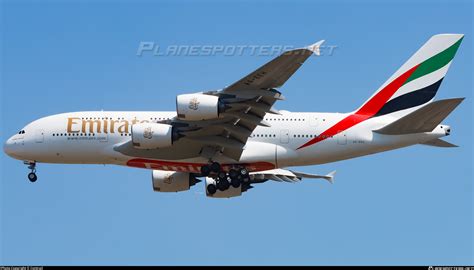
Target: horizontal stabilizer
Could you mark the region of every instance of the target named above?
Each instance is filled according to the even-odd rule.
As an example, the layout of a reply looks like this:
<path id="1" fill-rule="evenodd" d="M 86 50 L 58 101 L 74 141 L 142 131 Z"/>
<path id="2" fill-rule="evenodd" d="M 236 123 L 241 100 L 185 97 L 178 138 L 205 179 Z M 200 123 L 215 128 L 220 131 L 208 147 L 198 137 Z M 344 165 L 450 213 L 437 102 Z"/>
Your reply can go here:
<path id="1" fill-rule="evenodd" d="M 441 139 L 435 139 L 421 144 L 431 146 L 438 147 L 457 147 L 459 146 L 450 143 Z"/>
<path id="2" fill-rule="evenodd" d="M 334 178 L 336 171 L 333 171 L 329 173 L 326 175 L 320 175 L 304 173 L 293 171 L 292 172 L 297 176 L 303 178 L 321 179 L 324 179 L 330 182 L 331 184 L 334 183 Z"/>
<path id="3" fill-rule="evenodd" d="M 430 132 L 454 110 L 465 98 L 455 98 L 453 99 L 440 100 L 431 103 L 407 115 L 380 129 L 373 131 L 377 133 L 391 135 L 397 135 L 417 133 Z"/>
<path id="4" fill-rule="evenodd" d="M 256 172 L 251 172 L 250 175 L 256 179 L 267 179 L 276 181 L 281 182 L 296 182 L 301 181 L 302 178 L 320 179 L 324 179 L 333 184 L 334 177 L 336 170 L 326 175 L 320 175 L 314 174 L 304 173 L 283 169 L 273 169 L 271 170 Z"/>

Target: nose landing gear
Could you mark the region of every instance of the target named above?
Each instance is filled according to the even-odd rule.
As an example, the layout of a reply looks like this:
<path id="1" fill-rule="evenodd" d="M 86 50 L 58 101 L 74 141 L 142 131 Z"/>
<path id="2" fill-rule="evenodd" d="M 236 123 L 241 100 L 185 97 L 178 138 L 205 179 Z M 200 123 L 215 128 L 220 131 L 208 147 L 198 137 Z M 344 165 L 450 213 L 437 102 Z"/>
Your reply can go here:
<path id="1" fill-rule="evenodd" d="M 28 174 L 28 178 L 30 182 L 35 182 L 37 179 L 37 175 L 33 172 L 32 172 Z"/>
<path id="2" fill-rule="evenodd" d="M 34 162 L 25 161 L 24 164 L 27 165 L 28 165 L 28 169 L 32 170 L 31 171 L 28 175 L 28 180 L 31 182 L 35 182 L 37 181 L 36 168 L 36 163 Z"/>

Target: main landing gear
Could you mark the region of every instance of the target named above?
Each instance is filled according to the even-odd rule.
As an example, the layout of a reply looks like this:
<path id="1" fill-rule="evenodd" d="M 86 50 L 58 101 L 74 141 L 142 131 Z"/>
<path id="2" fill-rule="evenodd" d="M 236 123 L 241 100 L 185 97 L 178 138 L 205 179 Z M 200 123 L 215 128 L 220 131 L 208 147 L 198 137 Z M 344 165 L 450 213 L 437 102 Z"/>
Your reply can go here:
<path id="1" fill-rule="evenodd" d="M 28 169 L 32 170 L 31 171 L 28 175 L 28 180 L 31 182 L 35 182 L 37 181 L 36 168 L 36 163 L 34 162 L 25 161 L 24 164 L 27 165 L 28 165 Z"/>
<path id="2" fill-rule="evenodd" d="M 230 169 L 228 173 L 223 171 L 219 163 L 213 162 L 212 164 L 201 166 L 201 176 L 208 176 L 212 174 L 214 179 L 216 180 L 216 185 L 212 184 L 207 186 L 208 193 L 212 195 L 218 191 L 224 191 L 230 188 L 231 185 L 234 188 L 238 188 L 242 185 L 250 185 L 250 180 L 249 173 L 247 169 L 242 167 L 238 168 L 234 168 Z"/>
<path id="3" fill-rule="evenodd" d="M 221 171 L 221 167 L 219 163 L 218 162 L 214 162 L 208 165 L 205 165 L 201 167 L 201 175 L 204 176 L 209 176 L 212 172 L 217 173 L 218 173 Z"/>

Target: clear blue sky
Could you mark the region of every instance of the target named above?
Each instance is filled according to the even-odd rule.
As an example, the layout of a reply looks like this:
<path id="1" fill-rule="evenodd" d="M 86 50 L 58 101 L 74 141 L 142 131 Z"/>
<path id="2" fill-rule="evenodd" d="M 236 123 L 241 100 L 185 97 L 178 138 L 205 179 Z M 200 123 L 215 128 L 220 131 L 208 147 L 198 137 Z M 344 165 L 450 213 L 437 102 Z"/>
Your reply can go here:
<path id="1" fill-rule="evenodd" d="M 296 264 L 300 265 L 365 264 L 473 264 L 473 100 L 473 7 L 471 1 L 403 1 L 380 4 L 376 1 L 359 2 L 259 1 L 237 1 L 233 2 L 149 1 L 48 1 L 44 3 L 21 1 L 1 1 L 1 136 L 2 142 L 29 122 L 46 115 L 81 110 L 174 110 L 176 94 L 220 88 L 235 81 L 274 57 L 245 55 L 232 57 L 219 54 L 211 56 L 135 56 L 140 41 L 153 41 L 160 45 L 269 45 L 276 44 L 304 46 L 321 39 L 337 47 L 333 56 L 311 57 L 281 90 L 288 99 L 277 104 L 277 108 L 298 111 L 346 112 L 355 109 L 367 98 L 434 33 L 465 33 L 465 38 L 436 98 L 468 97 L 446 121 L 454 130 L 448 140 L 462 147 L 454 149 L 418 146 L 331 164 L 298 168 L 313 174 L 338 170 L 334 186 L 322 181 L 308 180 L 297 184 L 267 183 L 257 186 L 239 198 L 219 200 L 206 198 L 202 183 L 185 193 L 161 194 L 152 192 L 150 171 L 116 166 L 38 164 L 38 183 L 32 184 L 26 180 L 27 168 L 20 162 L 1 154 L 1 264 Z"/>

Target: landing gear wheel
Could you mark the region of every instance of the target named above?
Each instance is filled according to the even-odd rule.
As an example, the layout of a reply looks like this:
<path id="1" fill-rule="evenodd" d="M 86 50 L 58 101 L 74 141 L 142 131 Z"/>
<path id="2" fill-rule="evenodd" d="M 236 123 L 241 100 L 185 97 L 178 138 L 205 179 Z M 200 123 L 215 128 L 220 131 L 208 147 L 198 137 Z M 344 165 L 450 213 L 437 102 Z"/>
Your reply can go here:
<path id="1" fill-rule="evenodd" d="M 207 188 L 208 194 L 213 195 L 216 193 L 217 189 L 215 185 L 213 184 L 211 184 L 207 186 Z"/>
<path id="2" fill-rule="evenodd" d="M 200 172 L 201 170 L 201 175 L 205 177 L 210 175 L 211 170 L 210 166 L 206 165 L 205 165 L 201 167 Z"/>
<path id="3" fill-rule="evenodd" d="M 241 168 L 239 172 L 241 176 L 242 175 L 243 176 L 247 176 L 248 174 L 248 170 L 245 168 Z"/>
<path id="4" fill-rule="evenodd" d="M 220 181 L 227 180 L 227 174 L 224 172 L 222 171 L 218 173 L 217 176 L 219 180 Z"/>
<path id="5" fill-rule="evenodd" d="M 28 166 L 28 170 L 29 169 L 32 171 L 28 174 L 28 178 L 30 182 L 35 182 L 37 180 L 36 171 L 36 162 L 32 161 L 24 161 L 23 163 Z"/>
<path id="6" fill-rule="evenodd" d="M 28 178 L 30 182 L 35 182 L 37 179 L 37 175 L 33 172 L 32 172 L 28 174 Z"/>
<path id="7" fill-rule="evenodd" d="M 223 181 L 219 181 L 217 184 L 217 188 L 221 191 L 223 191 L 227 190 L 230 186 L 230 185 L 229 181 L 225 180 L 221 180 Z"/>
<path id="8" fill-rule="evenodd" d="M 217 173 L 221 171 L 221 167 L 219 163 L 217 162 L 213 162 L 210 166 L 211 171 Z"/>
<path id="9" fill-rule="evenodd" d="M 237 178 L 239 174 L 239 172 L 237 170 L 233 169 L 232 168 L 229 172 L 229 177 L 232 179 L 237 179 Z"/>
<path id="10" fill-rule="evenodd" d="M 237 188 L 240 187 L 241 183 L 241 180 L 237 178 L 233 179 L 231 179 L 231 184 L 233 188 Z"/>

